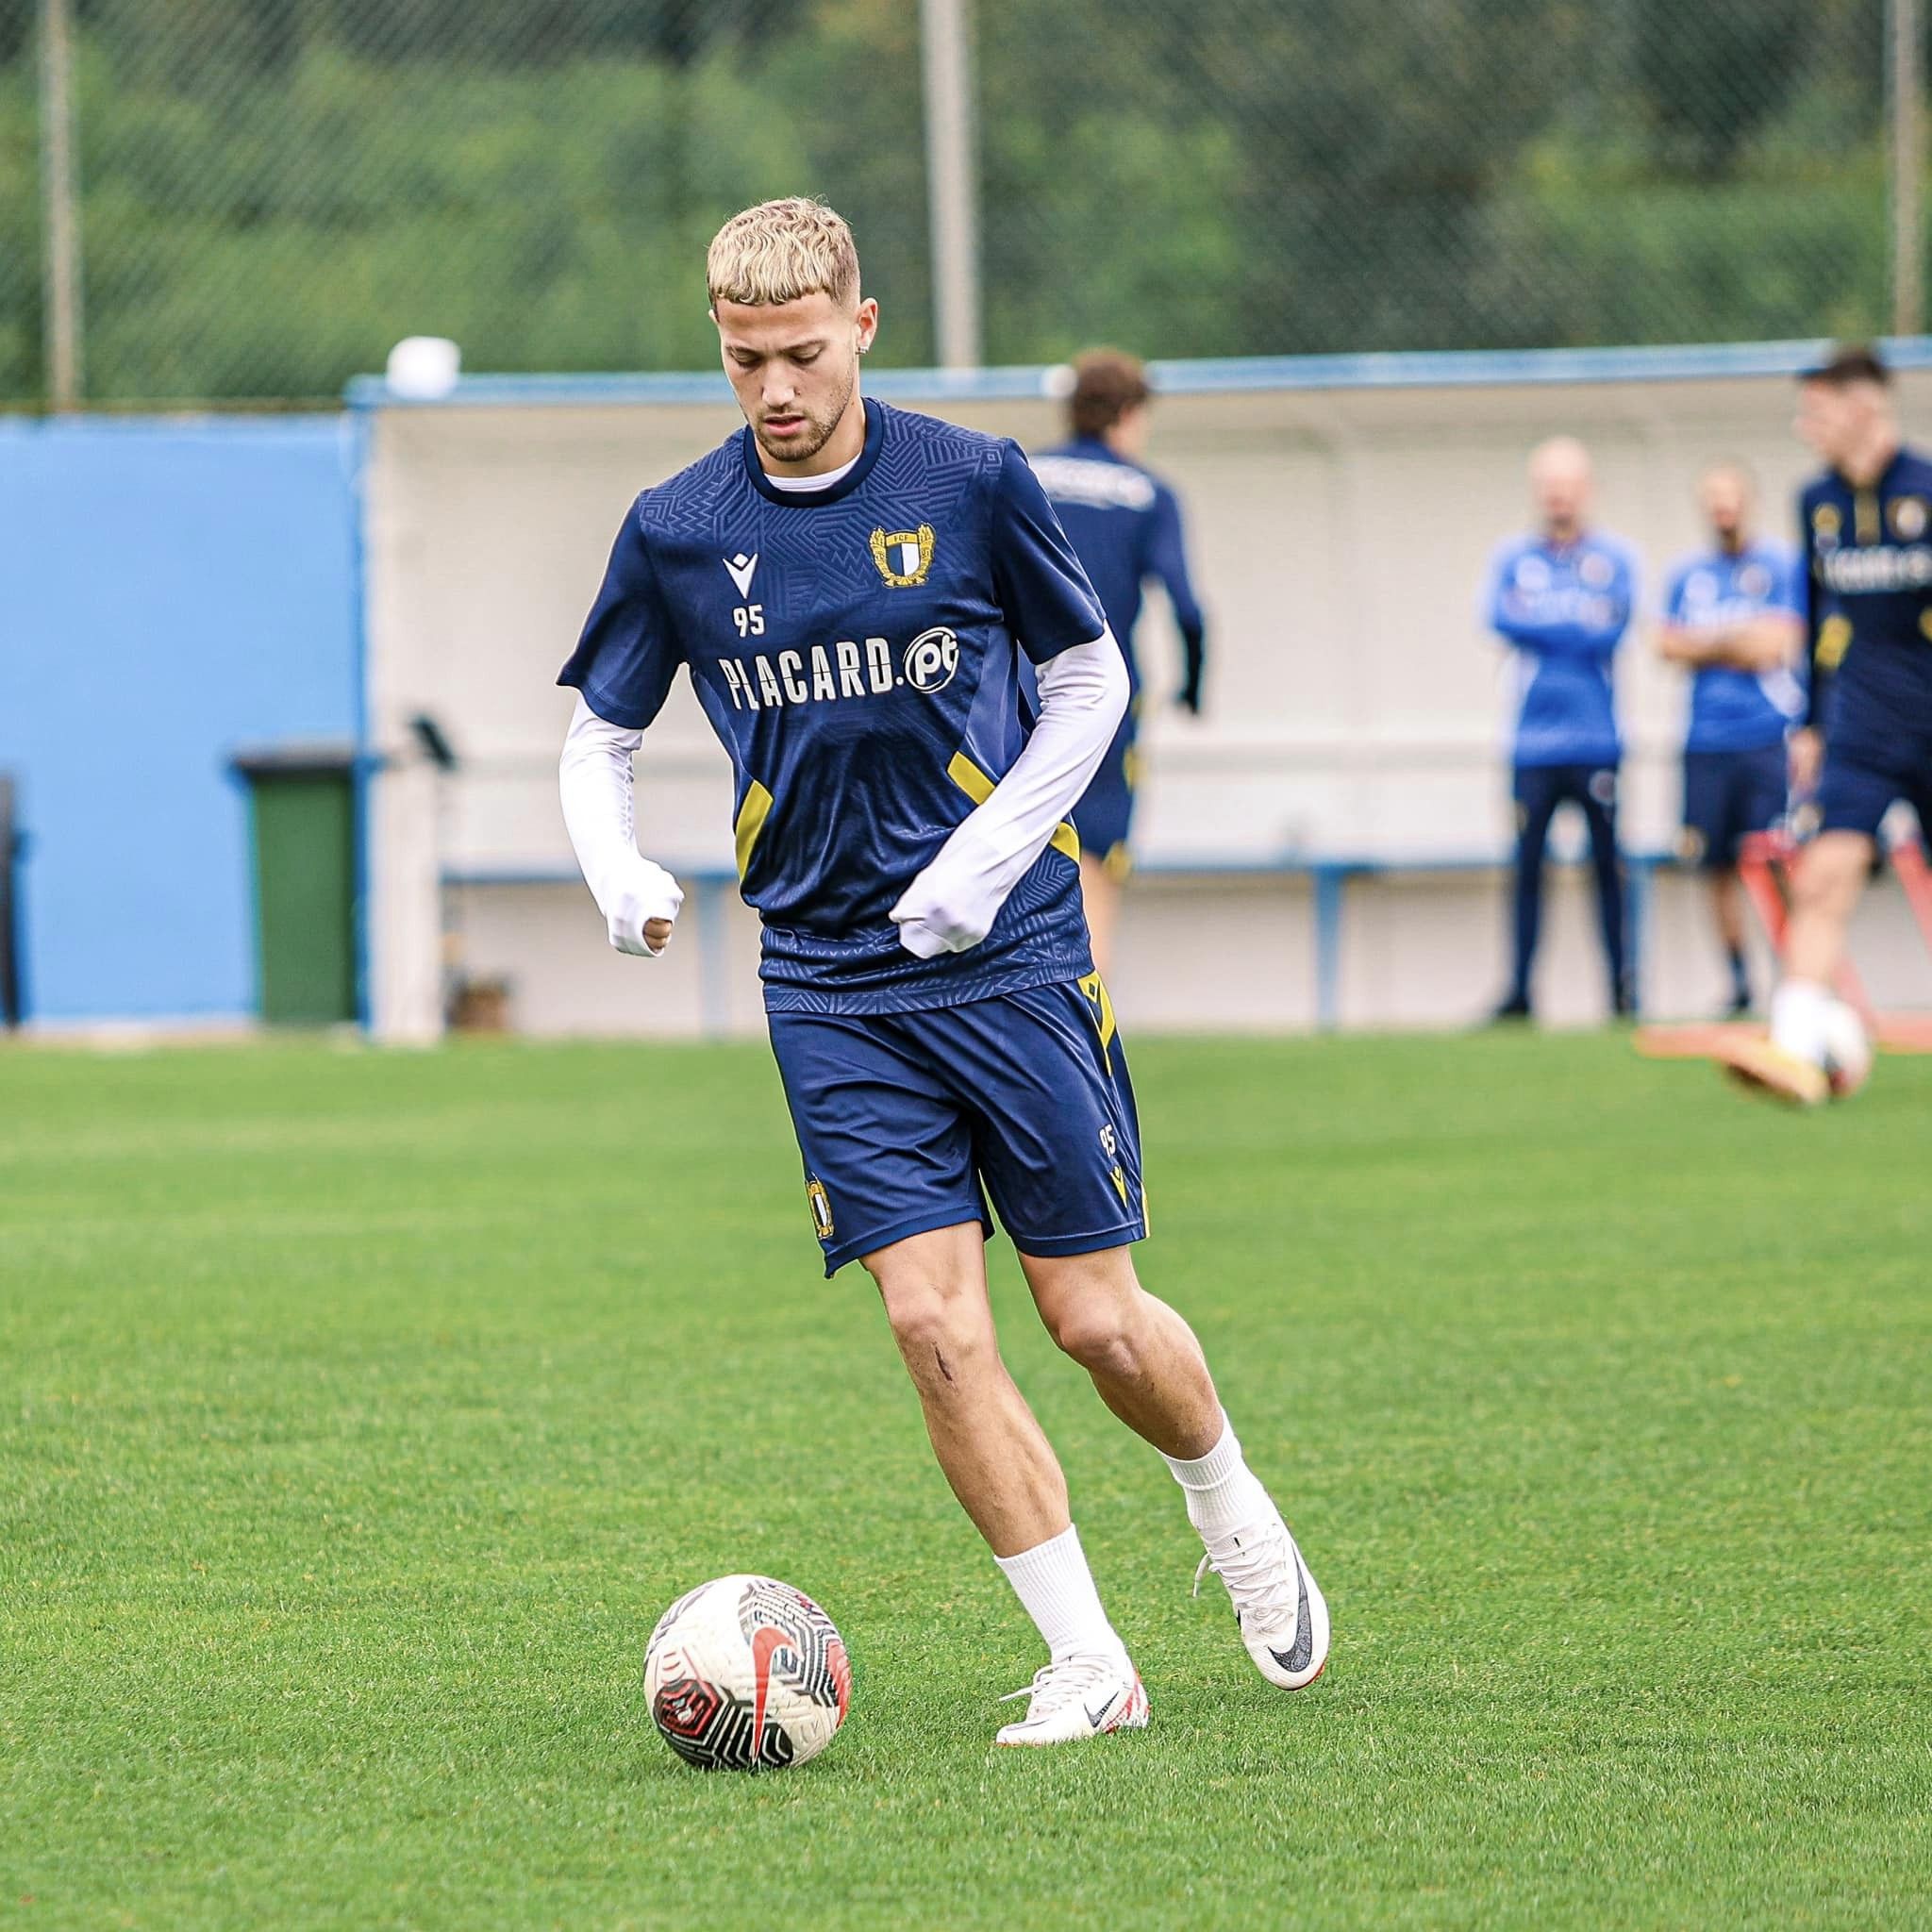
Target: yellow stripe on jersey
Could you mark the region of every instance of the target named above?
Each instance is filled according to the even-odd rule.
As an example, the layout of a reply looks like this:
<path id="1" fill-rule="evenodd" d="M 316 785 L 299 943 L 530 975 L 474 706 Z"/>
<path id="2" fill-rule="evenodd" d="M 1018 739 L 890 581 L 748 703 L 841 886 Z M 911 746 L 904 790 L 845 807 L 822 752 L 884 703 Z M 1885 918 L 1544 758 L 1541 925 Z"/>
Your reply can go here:
<path id="1" fill-rule="evenodd" d="M 948 765 L 948 776 L 976 806 L 985 802 L 991 794 L 995 782 L 963 752 L 955 754 Z M 1071 823 L 1063 820 L 1055 827 L 1048 844 L 1077 863 L 1081 854 L 1077 833 Z"/>
<path id="2" fill-rule="evenodd" d="M 1834 670 L 1840 664 L 1852 642 L 1853 629 L 1849 621 L 1841 615 L 1834 615 L 1824 623 L 1819 633 L 1816 655 L 1817 663 L 1826 671 Z"/>
<path id="3" fill-rule="evenodd" d="M 753 852 L 774 803 L 773 794 L 761 784 L 755 780 L 750 783 L 734 826 L 737 867 L 741 882 L 745 877 Z"/>

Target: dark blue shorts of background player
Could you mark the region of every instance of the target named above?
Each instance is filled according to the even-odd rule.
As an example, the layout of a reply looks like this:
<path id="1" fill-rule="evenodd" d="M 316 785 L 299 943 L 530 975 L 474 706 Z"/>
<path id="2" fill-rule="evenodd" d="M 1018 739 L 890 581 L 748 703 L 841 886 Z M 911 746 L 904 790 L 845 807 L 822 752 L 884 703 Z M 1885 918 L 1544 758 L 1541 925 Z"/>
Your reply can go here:
<path id="1" fill-rule="evenodd" d="M 1518 829 L 1514 902 L 1514 964 L 1510 993 L 1499 1011 L 1499 1017 L 1524 1017 L 1531 1009 L 1529 980 L 1540 934 L 1543 865 L 1548 829 L 1556 810 L 1565 802 L 1579 806 L 1587 824 L 1613 1010 L 1622 1015 L 1635 1010 L 1635 997 L 1625 957 L 1623 874 L 1616 841 L 1617 768 L 1613 765 L 1562 764 L 1517 765 L 1512 774 Z"/>
<path id="2" fill-rule="evenodd" d="M 803 1157 L 808 1194 L 828 1276 L 844 1263 L 918 1233 L 978 1220 L 991 1234 L 988 1196 L 1015 1246 L 1025 1255 L 1051 1257 L 1094 1252 L 1141 1239 L 1146 1231 L 1136 1108 L 1123 1048 L 1102 982 L 1090 975 L 949 1007 L 884 1015 L 773 1012 L 769 1029 Z"/>
<path id="3" fill-rule="evenodd" d="M 1100 860 L 1117 879 L 1124 877 L 1130 867 L 1130 836 L 1138 772 L 1137 742 L 1141 699 L 1138 693 L 1130 704 L 1102 762 L 1072 815 L 1084 853 Z"/>
<path id="4" fill-rule="evenodd" d="M 1708 871 L 1728 871 L 1736 868 L 1743 838 L 1771 829 L 1785 812 L 1788 754 L 1782 741 L 1746 750 L 1686 752 L 1684 758 L 1683 857 Z"/>

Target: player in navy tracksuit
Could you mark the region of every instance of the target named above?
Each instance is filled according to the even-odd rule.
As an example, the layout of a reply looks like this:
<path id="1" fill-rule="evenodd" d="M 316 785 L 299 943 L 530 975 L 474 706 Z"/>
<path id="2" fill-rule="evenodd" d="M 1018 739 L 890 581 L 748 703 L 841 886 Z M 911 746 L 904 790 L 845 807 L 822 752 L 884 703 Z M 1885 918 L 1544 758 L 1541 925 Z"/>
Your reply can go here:
<path id="1" fill-rule="evenodd" d="M 623 520 L 599 594 L 559 681 L 578 691 L 559 774 L 569 835 L 618 951 L 654 957 L 670 941 L 683 893 L 635 844 L 632 758 L 677 677 L 686 676 L 733 766 L 735 840 L 743 897 L 759 912 L 768 1028 L 803 1158 L 806 1199 L 827 1274 L 855 1258 L 874 1276 L 946 1477 L 1043 1638 L 1050 1655 L 999 1743 L 1055 1745 L 1147 1723 L 1147 1695 L 1095 1592 L 1054 1450 L 1002 1362 L 989 1300 L 984 1249 L 996 1208 L 1047 1328 L 1118 1416 L 1165 1457 L 1264 1679 L 1290 1690 L 1314 1681 L 1327 1657 L 1327 1607 L 1221 1409 L 1201 1347 L 1180 1315 L 1140 1287 L 1130 1246 L 1147 1233 L 1137 1119 L 1124 1046 L 1081 918 L 1077 836 L 1066 822 L 1126 708 L 1126 670 L 1101 607 L 1018 444 L 862 397 L 858 370 L 878 325 L 847 225 L 820 203 L 788 199 L 743 211 L 713 239 L 707 269 L 722 357 L 747 426 L 687 469 L 643 491 Z M 809 1299 L 778 1288 L 774 1321 L 810 1321 Z"/>
<path id="2" fill-rule="evenodd" d="M 1205 658 L 1203 617 L 1190 580 L 1177 500 L 1172 489 L 1141 466 L 1151 390 L 1141 363 L 1119 351 L 1101 349 L 1077 358 L 1069 408 L 1072 441 L 1040 456 L 1033 464 L 1125 654 L 1131 694 L 1127 713 L 1073 817 L 1082 842 L 1083 892 L 1097 969 L 1108 973 L 1120 888 L 1129 867 L 1129 838 L 1137 778 L 1137 741 L 1141 708 L 1141 680 L 1134 640 L 1146 579 L 1157 578 L 1168 594 L 1184 647 L 1184 671 L 1175 702 L 1195 716 L 1200 713 Z"/>
<path id="3" fill-rule="evenodd" d="M 1711 886 L 1713 914 L 1731 974 L 1731 1016 L 1748 1012 L 1752 998 L 1744 951 L 1744 910 L 1737 860 L 1744 837 L 1770 829 L 1784 815 L 1787 794 L 1787 735 L 1804 709 L 1804 685 L 1795 673 L 1804 642 L 1796 558 L 1786 547 L 1756 539 L 1751 530 L 1753 481 L 1740 466 L 1725 462 L 1708 468 L 1699 483 L 1700 505 L 1712 535 L 1712 547 L 1684 561 L 1673 575 L 1658 641 L 1660 655 L 1692 673 L 1684 761 L 1683 855 L 1705 868 Z"/>
<path id="4" fill-rule="evenodd" d="M 1616 841 L 1616 805 L 1621 746 L 1614 708 L 1612 660 L 1630 622 L 1636 596 L 1635 559 L 1622 541 L 1587 528 L 1592 477 L 1587 451 L 1571 438 L 1541 444 L 1531 458 L 1530 478 L 1541 528 L 1505 546 L 1493 563 L 1485 614 L 1487 624 L 1510 650 L 1513 685 L 1512 783 L 1517 823 L 1513 977 L 1496 1018 L 1527 1018 L 1531 1011 L 1531 977 L 1540 927 L 1543 858 L 1548 826 L 1559 805 L 1574 802 L 1587 820 L 1613 1010 L 1633 1012 L 1636 999 L 1625 957 L 1622 868 Z"/>
<path id="5" fill-rule="evenodd" d="M 1827 467 L 1802 493 L 1799 504 L 1811 673 L 1805 727 L 1791 740 L 1792 780 L 1800 791 L 1816 784 L 1819 831 L 1797 866 L 1782 980 L 1774 1000 L 1770 1041 L 1738 1042 L 1723 1056 L 1733 1072 L 1758 1089 L 1801 1105 L 1815 1105 L 1832 1092 L 1833 979 L 1843 958 L 1846 930 L 1875 858 L 1880 823 L 1896 801 L 1909 803 L 1924 827 L 1932 827 L 1932 460 L 1901 443 L 1886 367 L 1872 350 L 1856 347 L 1839 351 L 1802 377 L 1797 431 Z"/>

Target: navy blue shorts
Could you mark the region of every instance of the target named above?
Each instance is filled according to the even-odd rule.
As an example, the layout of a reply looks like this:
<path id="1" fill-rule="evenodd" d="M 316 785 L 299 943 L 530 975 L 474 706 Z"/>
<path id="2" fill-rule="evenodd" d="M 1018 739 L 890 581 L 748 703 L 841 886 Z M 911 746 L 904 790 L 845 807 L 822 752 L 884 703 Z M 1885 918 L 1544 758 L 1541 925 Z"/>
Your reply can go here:
<path id="1" fill-rule="evenodd" d="M 807 1195 L 828 1276 L 846 1262 L 917 1233 L 977 1220 L 991 1235 L 988 1195 L 1018 1250 L 1045 1257 L 1091 1252 L 1142 1239 L 1146 1231 L 1137 1117 L 1125 1059 L 1105 988 L 1096 975 L 930 1010 L 881 1015 L 770 1014 L 770 1033 L 803 1158 Z"/>
<path id="2" fill-rule="evenodd" d="M 1141 701 L 1138 695 L 1131 702 L 1102 761 L 1072 816 L 1084 853 L 1102 860 L 1117 876 L 1124 876 L 1129 867 L 1129 841 L 1138 774 L 1137 736 Z"/>
<path id="3" fill-rule="evenodd" d="M 1821 831 L 1855 831 L 1875 839 L 1881 822 L 1894 802 L 1903 798 L 1915 808 L 1924 835 L 1932 840 L 1932 739 L 1901 734 L 1894 747 L 1880 752 L 1863 742 L 1843 748 L 1829 740 L 1817 799 Z"/>
<path id="4" fill-rule="evenodd" d="M 1735 868 L 1740 844 L 1745 836 L 1769 830 L 1786 811 L 1789 760 L 1782 741 L 1771 745 L 1733 751 L 1686 752 L 1684 758 L 1683 836 L 1680 847 L 1683 858 L 1716 872 Z"/>

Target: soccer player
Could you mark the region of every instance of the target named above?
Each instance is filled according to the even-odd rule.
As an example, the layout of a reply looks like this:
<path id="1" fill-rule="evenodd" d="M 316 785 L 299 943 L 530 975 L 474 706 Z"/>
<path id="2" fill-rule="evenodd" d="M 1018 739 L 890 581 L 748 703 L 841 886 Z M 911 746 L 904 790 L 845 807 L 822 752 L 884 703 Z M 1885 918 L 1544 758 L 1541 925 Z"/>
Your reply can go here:
<path id="1" fill-rule="evenodd" d="M 1082 844 L 1083 897 L 1096 967 L 1104 975 L 1108 970 L 1122 885 L 1129 869 L 1129 838 L 1136 788 L 1141 682 L 1134 641 L 1145 580 L 1158 577 L 1167 592 L 1185 648 L 1184 674 L 1175 702 L 1192 715 L 1200 715 L 1205 660 L 1204 623 L 1188 571 L 1178 503 L 1172 490 L 1143 467 L 1151 389 L 1142 363 L 1120 351 L 1098 348 L 1076 358 L 1069 410 L 1072 441 L 1036 458 L 1034 470 L 1078 557 L 1125 658 L 1130 691 L 1129 706 L 1094 777 L 1072 812 Z"/>
<path id="2" fill-rule="evenodd" d="M 1804 642 L 1795 559 L 1787 549 L 1753 536 L 1754 487 L 1749 474 L 1737 463 L 1719 463 L 1706 470 L 1699 486 L 1700 506 L 1711 534 L 1711 548 L 1681 563 L 1672 579 L 1657 643 L 1662 658 L 1691 672 L 1690 706 L 1684 757 L 1683 853 L 1704 865 L 1709 881 L 1713 916 L 1731 976 L 1730 1017 L 1750 1011 L 1751 991 L 1744 951 L 1744 904 L 1737 862 L 1744 837 L 1767 830 L 1784 814 L 1787 788 L 1786 737 L 1804 708 L 1804 688 L 1793 674 Z"/>
<path id="3" fill-rule="evenodd" d="M 1827 468 L 1799 497 L 1811 673 L 1805 725 L 1791 740 L 1791 777 L 1799 791 L 1816 785 L 1819 831 L 1795 868 L 1782 981 L 1774 997 L 1770 1040 L 1730 1043 L 1722 1058 L 1744 1083 L 1794 1105 L 1816 1105 L 1829 1096 L 1827 1040 L 1833 978 L 1843 958 L 1847 927 L 1875 859 L 1879 824 L 1896 800 L 1910 802 L 1924 826 L 1932 828 L 1932 462 L 1903 445 L 1892 404 L 1890 373 L 1875 351 L 1845 347 L 1802 375 L 1795 431 Z"/>
<path id="4" fill-rule="evenodd" d="M 1621 746 L 1614 707 L 1611 663 L 1630 621 L 1636 593 L 1635 559 L 1624 543 L 1589 528 L 1593 470 L 1582 443 L 1562 436 L 1541 443 L 1530 458 L 1529 476 L 1540 529 L 1505 546 L 1493 564 L 1487 604 L 1487 624 L 1512 653 L 1515 708 L 1512 734 L 1512 786 L 1518 831 L 1514 905 L 1514 966 L 1511 986 L 1494 1016 L 1500 1021 L 1530 1017 L 1532 973 L 1541 923 L 1543 857 L 1548 826 L 1558 806 L 1572 801 L 1583 811 L 1589 832 L 1612 1008 L 1619 1016 L 1635 1012 L 1635 993 L 1625 958 L 1622 868 L 1616 841 L 1616 805 Z"/>
<path id="5" fill-rule="evenodd" d="M 682 893 L 634 843 L 632 756 L 682 668 L 735 769 L 736 844 L 744 898 L 760 912 L 769 1032 L 804 1158 L 806 1193 L 827 1274 L 857 1257 L 874 1278 L 944 1474 L 1044 1640 L 1050 1656 L 998 1742 L 1045 1746 L 1146 1724 L 1147 1695 L 1100 1601 L 1070 1514 L 1062 1468 L 1001 1360 L 988 1299 L 984 1247 L 996 1206 L 1046 1327 L 1117 1416 L 1165 1457 L 1264 1678 L 1291 1690 L 1313 1681 L 1329 1649 L 1327 1609 L 1269 1494 L 1247 1467 L 1194 1336 L 1180 1316 L 1139 1285 L 1129 1245 L 1146 1234 L 1139 1134 L 1124 1049 L 1081 919 L 1076 837 L 1065 820 L 1115 735 L 1128 694 L 1123 653 L 1018 445 L 863 398 L 858 366 L 879 325 L 846 223 L 821 203 L 792 198 L 743 210 L 710 243 L 707 276 L 723 358 L 748 425 L 693 466 L 639 496 L 618 533 L 604 583 L 559 681 L 579 691 L 561 762 L 564 812 L 575 848 L 617 950 L 649 958 L 671 941 Z"/>

